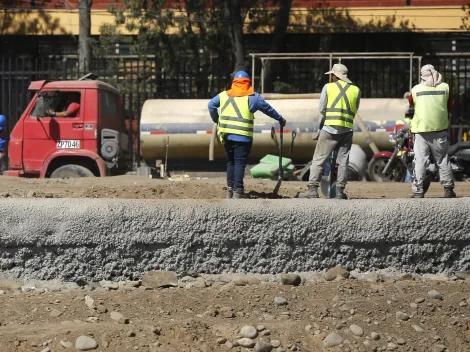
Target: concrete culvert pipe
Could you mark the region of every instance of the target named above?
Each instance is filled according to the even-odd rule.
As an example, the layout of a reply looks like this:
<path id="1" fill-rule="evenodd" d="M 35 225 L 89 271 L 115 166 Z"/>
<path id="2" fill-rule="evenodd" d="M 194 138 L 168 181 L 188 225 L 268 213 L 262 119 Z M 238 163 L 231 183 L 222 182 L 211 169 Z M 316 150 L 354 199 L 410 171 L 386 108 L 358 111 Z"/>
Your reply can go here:
<path id="1" fill-rule="evenodd" d="M 351 181 L 361 181 L 364 179 L 367 169 L 367 158 L 365 153 L 359 145 L 353 144 L 351 148 L 349 159 L 348 174 L 348 179 Z"/>

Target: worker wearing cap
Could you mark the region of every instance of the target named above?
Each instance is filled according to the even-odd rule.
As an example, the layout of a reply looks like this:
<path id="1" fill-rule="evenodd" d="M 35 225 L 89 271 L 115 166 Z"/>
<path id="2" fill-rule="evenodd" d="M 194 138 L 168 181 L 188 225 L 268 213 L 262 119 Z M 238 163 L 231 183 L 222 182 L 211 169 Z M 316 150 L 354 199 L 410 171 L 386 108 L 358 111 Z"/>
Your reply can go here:
<path id="1" fill-rule="evenodd" d="M 235 74 L 230 90 L 224 91 L 216 96 L 209 102 L 208 107 L 210 115 L 215 124 L 217 123 L 219 138 L 225 149 L 227 160 L 227 198 L 244 198 L 244 184 L 243 180 L 248 156 L 252 146 L 254 127 L 254 113 L 259 110 L 279 122 L 281 126 L 285 126 L 286 120 L 269 104 L 259 94 L 254 92 L 249 76 L 245 71 L 240 71 Z M 217 109 L 220 107 L 220 117 Z"/>
<path id="2" fill-rule="evenodd" d="M 8 139 L 8 135 L 6 131 L 6 118 L 4 115 L 0 115 L 0 172 L 3 171 L 3 164 L 5 160 L 5 153 L 7 145 Z"/>
<path id="3" fill-rule="evenodd" d="M 426 65 L 421 68 L 421 82 L 412 88 L 412 94 L 408 97 L 410 105 L 414 105 L 414 115 L 411 124 L 411 130 L 414 135 L 414 145 L 413 147 L 415 158 L 414 178 L 412 188 L 414 198 L 424 198 L 423 184 L 426 173 L 426 164 L 432 154 L 439 169 L 440 182 L 444 187 L 444 198 L 452 198 L 456 197 L 454 190 L 454 182 L 452 168 L 448 155 L 448 150 L 449 144 L 448 140 L 449 112 L 452 107 L 452 102 L 448 85 L 442 81 L 442 75 L 431 65 Z"/>
<path id="4" fill-rule="evenodd" d="M 347 76 L 348 70 L 346 66 L 342 64 L 335 64 L 327 74 L 332 74 L 332 82 L 325 85 L 322 90 L 320 98 L 319 110 L 323 116 L 311 167 L 307 191 L 299 194 L 299 198 L 319 198 L 318 189 L 324 170 L 324 165 L 331 153 L 335 150 L 337 151 L 337 163 L 339 164 L 336 188 L 336 199 L 347 199 L 344 189 L 347 183 L 348 173 L 349 154 L 351 149 L 353 136 L 354 123 L 354 118 L 359 108 L 360 98 L 360 90 L 357 86 L 353 85 L 351 81 Z"/>

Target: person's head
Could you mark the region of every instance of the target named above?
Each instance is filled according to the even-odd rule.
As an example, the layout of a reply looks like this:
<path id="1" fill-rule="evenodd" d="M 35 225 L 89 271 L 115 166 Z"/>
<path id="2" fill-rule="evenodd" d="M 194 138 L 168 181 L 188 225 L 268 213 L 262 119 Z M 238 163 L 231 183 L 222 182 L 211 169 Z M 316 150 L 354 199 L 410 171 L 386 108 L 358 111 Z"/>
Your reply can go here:
<path id="1" fill-rule="evenodd" d="M 333 82 L 340 80 L 344 81 L 348 83 L 352 83 L 350 79 L 347 77 L 348 71 L 347 67 L 345 65 L 341 64 L 334 64 L 330 71 L 329 71 L 324 74 L 333 74 L 332 78 Z"/>
<path id="2" fill-rule="evenodd" d="M 421 83 L 423 83 L 426 85 L 431 86 L 435 86 L 441 83 L 442 81 L 442 75 L 435 69 L 433 65 L 429 64 L 425 65 L 421 68 Z"/>
<path id="3" fill-rule="evenodd" d="M 248 73 L 244 71 L 239 71 L 235 73 L 234 78 L 235 79 L 249 79 L 250 77 Z"/>

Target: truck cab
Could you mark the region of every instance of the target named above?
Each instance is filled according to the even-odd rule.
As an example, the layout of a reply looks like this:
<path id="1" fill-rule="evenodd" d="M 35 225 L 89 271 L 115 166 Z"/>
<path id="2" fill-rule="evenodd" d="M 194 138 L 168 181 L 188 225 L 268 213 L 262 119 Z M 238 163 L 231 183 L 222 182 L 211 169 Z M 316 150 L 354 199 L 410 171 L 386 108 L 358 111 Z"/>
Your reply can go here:
<path id="1" fill-rule="evenodd" d="M 37 81 L 31 83 L 29 89 L 34 95 L 11 133 L 8 146 L 9 168 L 3 175 L 36 178 L 53 178 L 119 175 L 129 170 L 128 159 L 129 146 L 124 114 L 119 93 L 114 87 L 102 81 L 83 78 L 76 81 Z"/>

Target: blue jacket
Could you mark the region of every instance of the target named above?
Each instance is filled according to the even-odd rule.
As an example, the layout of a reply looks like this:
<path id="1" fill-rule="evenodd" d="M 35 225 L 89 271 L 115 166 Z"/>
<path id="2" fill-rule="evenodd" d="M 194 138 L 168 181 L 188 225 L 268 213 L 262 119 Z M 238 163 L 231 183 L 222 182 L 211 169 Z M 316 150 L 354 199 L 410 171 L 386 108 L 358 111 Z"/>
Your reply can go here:
<path id="1" fill-rule="evenodd" d="M 3 130 L 0 129 L 0 152 L 5 150 L 7 146 L 8 138 L 8 134 L 5 133 L 3 136 L 1 133 Z"/>
<path id="2" fill-rule="evenodd" d="M 259 93 L 254 93 L 254 95 L 249 95 L 248 100 L 249 110 L 253 113 L 259 110 L 270 117 L 278 121 L 281 121 L 282 117 L 269 103 L 267 103 Z M 217 94 L 208 104 L 209 113 L 214 123 L 218 123 L 219 116 L 218 113 L 217 108 L 220 107 L 220 98 Z M 224 137 L 228 140 L 240 142 L 252 142 L 252 137 L 238 135 L 232 134 L 228 134 Z"/>

